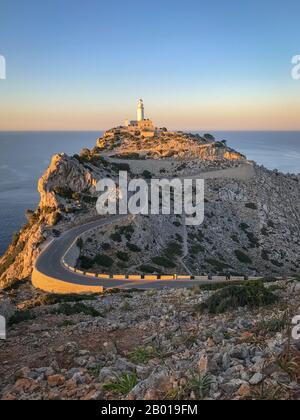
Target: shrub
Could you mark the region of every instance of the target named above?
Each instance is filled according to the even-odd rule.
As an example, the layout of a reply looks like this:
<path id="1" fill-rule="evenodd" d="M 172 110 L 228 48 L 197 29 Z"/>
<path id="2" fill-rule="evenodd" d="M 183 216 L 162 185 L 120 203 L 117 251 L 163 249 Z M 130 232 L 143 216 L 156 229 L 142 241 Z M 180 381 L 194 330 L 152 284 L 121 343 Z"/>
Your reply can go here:
<path id="1" fill-rule="evenodd" d="M 246 202 L 245 207 L 250 209 L 257 210 L 258 207 L 257 206 L 255 203 L 247 203 Z"/>
<path id="2" fill-rule="evenodd" d="M 117 258 L 122 261 L 127 262 L 129 259 L 129 257 L 127 253 L 126 252 L 118 251 L 117 254 Z"/>
<path id="3" fill-rule="evenodd" d="M 155 352 L 153 348 L 151 347 L 146 347 L 138 346 L 140 347 L 136 347 L 129 355 L 129 359 L 133 362 L 138 364 L 141 363 L 145 363 L 155 356 Z"/>
<path id="4" fill-rule="evenodd" d="M 205 133 L 203 136 L 203 137 L 205 140 L 214 141 L 215 139 L 216 138 L 212 135 L 208 133 Z"/>
<path id="5" fill-rule="evenodd" d="M 211 258 L 206 260 L 208 263 L 217 269 L 221 271 L 225 269 L 232 268 L 227 263 L 217 260 L 213 258 Z"/>
<path id="6" fill-rule="evenodd" d="M 128 241 L 126 245 L 129 250 L 133 252 L 141 252 L 141 250 L 137 245 L 129 243 Z"/>
<path id="7" fill-rule="evenodd" d="M 200 252 L 204 252 L 205 250 L 205 249 L 202 245 L 199 244 L 191 246 L 190 250 L 192 254 L 199 254 Z"/>
<path id="8" fill-rule="evenodd" d="M 164 256 L 157 256 L 152 258 L 152 262 L 160 266 L 167 268 L 172 268 L 176 266 L 176 264 L 166 257 Z"/>
<path id="9" fill-rule="evenodd" d="M 208 393 L 213 382 L 212 378 L 208 375 L 194 375 L 189 382 L 188 385 L 189 390 L 194 392 L 197 399 L 198 399 L 202 400 L 207 394 Z"/>
<path id="10" fill-rule="evenodd" d="M 80 313 L 90 316 L 94 317 L 98 317 L 102 316 L 98 311 L 91 307 L 84 305 L 86 304 L 80 303 L 76 303 L 73 305 L 66 303 L 62 303 L 58 308 L 53 311 L 54 314 L 62 314 L 66 316 L 71 316 Z"/>
<path id="11" fill-rule="evenodd" d="M 82 249 L 84 245 L 83 240 L 82 238 L 78 238 L 76 242 L 76 246 L 80 249 Z"/>
<path id="12" fill-rule="evenodd" d="M 127 395 L 136 385 L 138 381 L 136 373 L 122 373 L 121 375 L 117 374 L 113 375 L 115 376 L 114 381 L 110 381 L 106 383 L 103 384 L 103 389 L 109 391 L 114 391 L 119 393 L 123 395 Z"/>
<path id="13" fill-rule="evenodd" d="M 237 285 L 233 285 L 220 290 L 210 297 L 207 301 L 200 305 L 199 309 L 203 311 L 207 310 L 209 313 L 214 314 L 224 313 L 226 311 L 235 309 L 238 307 L 243 307 L 247 306 L 250 308 L 254 308 L 275 303 L 279 299 L 261 283 L 252 283 L 254 284 Z"/>
<path id="14" fill-rule="evenodd" d="M 126 163 L 114 163 L 111 165 L 113 170 L 116 172 L 123 171 L 130 172 L 130 165 Z"/>
<path id="15" fill-rule="evenodd" d="M 251 264 L 252 262 L 251 258 L 246 254 L 240 250 L 235 250 L 234 252 L 236 256 L 237 259 L 241 262 L 247 264 Z"/>
<path id="16" fill-rule="evenodd" d="M 112 258 L 104 254 L 98 254 L 94 259 L 94 263 L 95 263 L 104 267 L 108 267 L 108 268 L 112 266 L 114 262 Z"/>
<path id="17" fill-rule="evenodd" d="M 181 256 L 182 254 L 182 248 L 181 244 L 180 244 L 176 242 L 169 242 L 167 245 L 166 250 L 165 248 L 164 253 L 167 257 L 170 256 L 174 257 L 177 256 Z"/>
<path id="18" fill-rule="evenodd" d="M 88 257 L 84 256 L 80 256 L 79 259 L 80 266 L 85 270 L 86 270 L 90 269 L 93 265 L 94 264 L 94 260 Z"/>
<path id="19" fill-rule="evenodd" d="M 17 311 L 9 320 L 8 325 L 10 326 L 21 323 L 22 322 L 32 320 L 36 318 L 36 316 L 32 311 L 28 310 L 24 310 L 20 311 Z"/>
<path id="20" fill-rule="evenodd" d="M 116 232 L 112 234 L 111 234 L 110 238 L 114 241 L 116 242 L 120 242 L 118 243 L 122 242 L 122 238 L 120 234 L 121 233 Z"/>
<path id="21" fill-rule="evenodd" d="M 152 173 L 147 170 L 144 170 L 142 174 L 142 176 L 146 179 L 151 179 L 152 177 Z"/>
<path id="22" fill-rule="evenodd" d="M 139 267 L 139 271 L 140 271 L 147 274 L 153 274 L 158 272 L 158 270 L 154 267 L 150 265 L 144 264 L 146 265 L 142 265 Z"/>

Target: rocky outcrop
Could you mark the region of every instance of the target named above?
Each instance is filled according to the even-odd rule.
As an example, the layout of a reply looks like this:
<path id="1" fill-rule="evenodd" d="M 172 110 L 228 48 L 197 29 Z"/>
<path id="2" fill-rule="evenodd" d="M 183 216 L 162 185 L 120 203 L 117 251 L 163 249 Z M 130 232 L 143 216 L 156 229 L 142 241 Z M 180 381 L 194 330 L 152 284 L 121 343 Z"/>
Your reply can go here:
<path id="1" fill-rule="evenodd" d="M 82 202 L 82 198 L 90 198 L 94 191 L 97 180 L 103 175 L 103 168 L 98 168 L 88 163 L 84 165 L 78 159 L 70 157 L 65 154 L 54 155 L 49 167 L 41 178 L 38 183 L 38 189 L 41 198 L 38 208 L 34 211 L 28 212 L 28 222 L 15 237 L 12 243 L 5 254 L 0 259 L 0 288 L 6 287 L 18 280 L 30 276 L 35 261 L 41 251 L 41 245 L 46 239 L 50 239 L 53 234 L 53 227 L 59 228 L 59 222 L 67 222 L 73 219 L 75 211 L 81 212 L 90 205 Z"/>
<path id="2" fill-rule="evenodd" d="M 127 233 L 121 241 L 110 245 L 114 263 L 111 270 L 133 273 L 142 272 L 144 268 L 151 271 L 153 267 L 157 272 L 178 270 L 182 274 L 186 271 L 195 274 L 213 274 L 226 273 L 245 274 L 290 274 L 297 273 L 300 268 L 299 254 L 300 230 L 299 176 L 284 175 L 255 166 L 255 176 L 250 179 L 222 179 L 208 179 L 206 183 L 206 214 L 204 225 L 184 230 L 184 220 L 166 216 L 135 217 L 135 233 Z M 240 164 L 247 166 L 246 157 L 226 146 L 226 142 L 217 142 L 203 138 L 198 135 L 161 131 L 151 139 L 120 129 L 111 129 L 97 141 L 97 146 L 92 150 L 85 149 L 78 155 L 70 157 L 65 154 L 54 155 L 49 167 L 39 181 L 38 188 L 41 198 L 38 208 L 28 214 L 28 222 L 16 236 L 5 254 L 0 260 L 0 287 L 4 287 L 31 274 L 34 262 L 41 251 L 41 243 L 73 224 L 84 222 L 97 215 L 95 205 L 97 198 L 95 188 L 97 181 L 104 177 L 116 178 L 120 169 L 127 169 L 132 176 L 145 173 L 147 177 L 152 176 L 184 177 L 190 175 L 196 176 L 204 171 L 224 169 L 238 169 Z M 82 248 L 82 256 L 91 259 L 103 252 L 102 241 L 111 242 L 109 229 L 103 229 L 101 238 L 93 238 Z M 164 256 L 170 242 L 177 242 L 175 256 L 169 253 L 168 258 L 173 259 L 168 267 L 156 265 L 167 261 L 152 258 Z M 130 247 L 128 237 L 139 247 L 139 251 Z M 184 254 L 177 254 L 182 246 Z"/>
<path id="3" fill-rule="evenodd" d="M 92 170 L 85 167 L 75 158 L 72 158 L 64 154 L 53 155 L 50 165 L 44 174 L 40 179 L 38 183 L 38 188 L 41 198 L 39 206 L 41 209 L 46 208 L 58 208 L 64 201 L 63 192 L 79 193 L 80 194 L 90 192 L 91 188 L 95 187 L 97 181 Z"/>
<path id="4" fill-rule="evenodd" d="M 295 292 L 297 281 L 287 280 L 279 282 L 270 283 L 265 286 L 275 292 L 279 299 L 278 304 L 252 309 L 248 307 L 235 308 L 227 312 L 215 315 L 201 312 L 199 306 L 217 292 L 205 290 L 205 288 L 152 290 L 144 293 L 127 289 L 90 297 L 89 301 L 61 303 L 46 295 L 30 298 L 27 291 L 25 301 L 17 303 L 27 314 L 27 321 L 12 326 L 8 331 L 9 340 L 0 344 L 1 357 L 5 363 L 0 363 L 0 398 L 7 400 L 125 400 L 194 400 L 198 399 L 221 400 L 299 399 L 300 385 L 300 341 L 290 338 L 290 323 L 293 316 L 298 314 L 299 292 Z M 69 310 L 68 316 L 64 315 L 66 305 Z M 18 297 L 26 291 L 19 290 Z"/>

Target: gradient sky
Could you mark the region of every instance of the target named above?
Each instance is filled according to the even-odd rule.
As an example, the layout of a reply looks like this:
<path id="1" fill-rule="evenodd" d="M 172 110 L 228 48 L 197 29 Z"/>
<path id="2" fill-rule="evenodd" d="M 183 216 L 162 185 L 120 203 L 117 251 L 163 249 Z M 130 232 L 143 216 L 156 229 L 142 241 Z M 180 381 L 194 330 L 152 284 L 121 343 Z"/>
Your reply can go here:
<path id="1" fill-rule="evenodd" d="M 157 125 L 175 129 L 214 130 L 300 130 L 300 82 L 291 78 L 291 57 L 300 53 L 300 0 L 184 0 L 153 0 L 149 1 L 121 0 L 0 0 L 0 54 L 7 58 L 7 80 L 0 80 L 0 130 L 101 130 L 122 123 L 125 118 L 135 118 L 136 103 L 139 97 L 144 99 L 147 117 L 152 118 Z"/>

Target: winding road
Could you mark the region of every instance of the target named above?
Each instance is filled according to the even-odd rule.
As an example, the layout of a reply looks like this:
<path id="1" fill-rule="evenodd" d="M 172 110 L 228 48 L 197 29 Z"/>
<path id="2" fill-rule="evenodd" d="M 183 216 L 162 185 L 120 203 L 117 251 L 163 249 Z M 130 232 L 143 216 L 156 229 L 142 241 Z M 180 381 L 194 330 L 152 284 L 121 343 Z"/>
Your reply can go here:
<path id="1" fill-rule="evenodd" d="M 105 288 L 138 288 L 145 289 L 162 288 L 167 286 L 175 288 L 190 287 L 199 284 L 206 283 L 198 280 L 180 280 L 180 278 L 176 280 L 133 280 L 100 279 L 95 277 L 88 277 L 68 270 L 62 262 L 62 258 L 78 236 L 91 229 L 99 228 L 115 222 L 119 220 L 123 220 L 124 216 L 114 216 L 104 219 L 99 217 L 99 219 L 71 229 L 63 233 L 60 237 L 53 240 L 40 255 L 37 260 L 35 266 L 37 271 L 45 275 L 67 283 L 88 286 L 102 286 Z"/>
<path id="2" fill-rule="evenodd" d="M 100 217 L 97 219 L 73 228 L 62 233 L 60 237 L 53 240 L 43 251 L 36 261 L 34 270 L 43 275 L 61 282 L 81 286 L 91 286 L 107 288 L 130 288 L 153 289 L 167 287 L 177 288 L 190 287 L 200 284 L 204 284 L 208 282 L 204 280 L 189 280 L 185 279 L 167 280 L 133 280 L 102 279 L 95 277 L 90 277 L 77 273 L 72 272 L 63 264 L 62 259 L 77 237 L 89 230 L 102 227 L 124 219 L 124 216 L 117 215 L 106 218 Z M 254 175 L 254 170 L 252 165 L 248 163 L 236 168 L 231 168 L 227 170 L 223 170 L 199 174 L 198 178 L 213 178 L 224 177 L 245 179 Z"/>

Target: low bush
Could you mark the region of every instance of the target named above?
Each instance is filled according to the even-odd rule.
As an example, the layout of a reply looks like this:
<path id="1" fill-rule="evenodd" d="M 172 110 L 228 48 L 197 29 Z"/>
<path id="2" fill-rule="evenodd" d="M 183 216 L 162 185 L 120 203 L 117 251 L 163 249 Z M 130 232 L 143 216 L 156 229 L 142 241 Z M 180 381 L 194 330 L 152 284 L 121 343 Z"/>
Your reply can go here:
<path id="1" fill-rule="evenodd" d="M 36 316 L 32 311 L 25 309 L 27 310 L 22 310 L 18 311 L 10 318 L 8 322 L 8 326 L 10 326 L 18 324 L 22 322 L 32 320 L 36 318 Z"/>
<path id="2" fill-rule="evenodd" d="M 114 262 L 112 258 L 107 255 L 103 254 L 98 254 L 94 259 L 94 263 L 101 266 L 106 267 L 108 268 L 112 266 Z"/>
<path id="3" fill-rule="evenodd" d="M 141 250 L 137 245 L 127 242 L 127 244 L 126 245 L 129 250 L 133 252 L 141 252 Z"/>
<path id="4" fill-rule="evenodd" d="M 271 292 L 261 283 L 252 283 L 254 284 L 234 285 L 223 288 L 214 294 L 205 302 L 199 306 L 200 311 L 207 311 L 212 314 L 217 314 L 236 309 L 236 308 L 248 306 L 250 308 L 255 308 L 276 303 L 278 301 L 278 297 Z"/>
<path id="5" fill-rule="evenodd" d="M 80 256 L 79 258 L 79 262 L 80 266 L 83 270 L 87 270 L 93 267 L 94 261 L 94 260 L 88 257 L 84 256 Z"/>
<path id="6" fill-rule="evenodd" d="M 52 312 L 55 314 L 62 314 L 66 316 L 70 316 L 81 313 L 82 314 L 94 317 L 98 317 L 103 316 L 98 311 L 93 308 L 82 303 L 76 303 L 73 305 L 67 303 L 63 303 L 57 308 Z"/>
<path id="7" fill-rule="evenodd" d="M 103 384 L 103 388 L 104 390 L 117 392 L 123 395 L 127 395 L 136 385 L 138 381 L 136 373 L 124 373 L 120 374 L 115 374 L 114 380 L 112 381 L 107 382 Z"/>
<path id="8" fill-rule="evenodd" d="M 252 263 L 252 259 L 246 254 L 243 251 L 239 250 L 235 250 L 234 252 L 236 256 L 237 259 L 242 263 L 246 264 L 250 264 Z"/>
<path id="9" fill-rule="evenodd" d="M 255 203 L 247 203 L 246 202 L 245 207 L 253 210 L 257 210 L 258 207 L 257 206 Z"/>
<path id="10" fill-rule="evenodd" d="M 129 257 L 127 253 L 126 252 L 118 251 L 117 254 L 116 253 L 118 259 L 122 261 L 127 262 L 129 259 Z"/>
<path id="11" fill-rule="evenodd" d="M 152 258 L 152 262 L 157 265 L 167 268 L 173 268 L 177 265 L 168 258 L 164 256 L 157 256 Z"/>
<path id="12" fill-rule="evenodd" d="M 147 274 L 154 274 L 158 273 L 159 275 L 159 270 L 156 268 L 150 265 L 144 264 L 146 265 L 142 265 L 139 267 L 139 271 L 140 271 Z"/>

